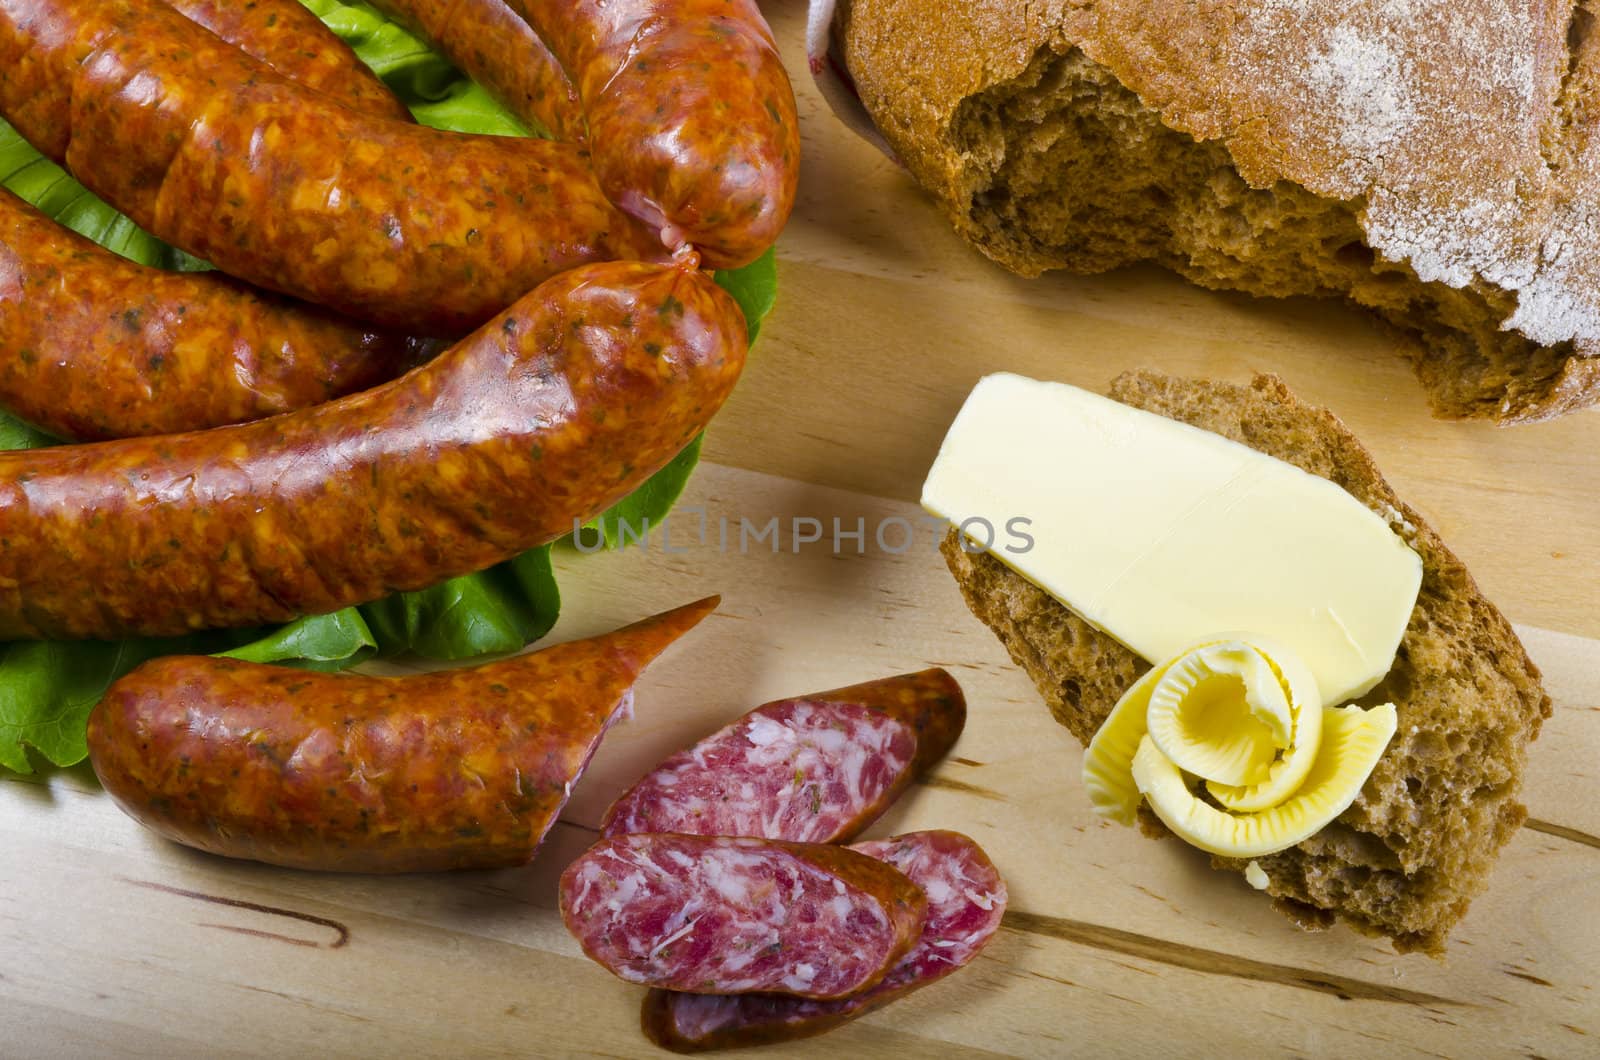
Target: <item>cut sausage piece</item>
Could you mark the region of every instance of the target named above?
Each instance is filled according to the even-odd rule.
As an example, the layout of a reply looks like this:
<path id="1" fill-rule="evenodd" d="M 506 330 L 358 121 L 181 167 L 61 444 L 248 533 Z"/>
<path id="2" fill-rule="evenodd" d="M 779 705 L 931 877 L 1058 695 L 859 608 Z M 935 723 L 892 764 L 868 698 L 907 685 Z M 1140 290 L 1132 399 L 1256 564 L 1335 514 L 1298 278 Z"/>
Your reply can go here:
<path id="1" fill-rule="evenodd" d="M 842 998 L 872 986 L 894 967 L 920 937 L 928 902 L 907 876 L 884 862 L 842 847 L 741 838 L 640 834 L 604 839 L 569 866 L 560 879 L 560 903 L 564 921 L 587 955 L 625 981 L 669 989 L 739 993 L 771 990 L 812 998 Z"/>
<path id="2" fill-rule="evenodd" d="M 764 705 L 661 764 L 609 807 L 602 826 L 603 834 L 658 832 L 747 836 L 799 842 L 834 843 L 858 835 L 889 808 L 910 782 L 945 755 L 963 730 L 966 703 L 958 684 L 945 670 L 935 668 Z"/>
<path id="3" fill-rule="evenodd" d="M 212 853 L 301 869 L 380 873 L 514 866 L 531 860 L 609 725 L 631 703 L 631 688 L 646 665 L 717 606 L 714 596 L 616 631 L 487 665 L 400 678 L 317 673 L 211 657 L 167 657 L 144 664 L 114 683 L 89 717 L 90 760 L 104 787 L 132 817 L 170 839 Z"/>
<path id="4" fill-rule="evenodd" d="M 651 990 L 643 1004 L 642 1022 L 645 1032 L 657 1045 L 681 1053 L 785 1041 L 821 1034 L 938 980 L 970 962 L 998 930 L 1008 899 L 1003 879 L 980 847 L 966 836 L 948 831 L 922 831 L 887 840 L 858 843 L 852 849 L 892 864 L 928 894 L 928 913 L 922 936 L 905 958 L 877 985 L 843 1000 L 821 1001 L 773 995 L 720 996 Z"/>
<path id="5" fill-rule="evenodd" d="M 576 141 L 586 138 L 587 130 L 575 87 L 538 34 L 502 0 L 370 0 L 374 6 L 435 47 L 528 126 L 543 129 L 561 140 Z"/>
<path id="6" fill-rule="evenodd" d="M 587 118 L 595 168 L 602 187 L 619 206 L 655 229 L 670 248 L 694 247 L 711 268 L 733 268 L 752 261 L 776 240 L 792 211 L 798 178 L 800 143 L 793 91 L 769 29 L 754 0 L 506 0 L 532 23 L 577 85 Z"/>
<path id="7" fill-rule="evenodd" d="M 0 0 L 0 112 L 43 154 L 63 164 L 80 182 L 153 235 L 245 280 L 408 335 L 454 338 L 480 325 L 546 279 L 579 264 L 616 259 L 663 260 L 668 254 L 653 234 L 605 199 L 585 152 L 570 144 L 516 137 L 468 136 L 359 114 L 286 79 L 156 0 Z"/>
<path id="8" fill-rule="evenodd" d="M 409 110 L 357 56 L 353 50 L 298 0 L 163 0 L 181 14 L 295 82 L 315 90 L 352 109 L 369 115 L 403 121 L 412 120 Z"/>
<path id="9" fill-rule="evenodd" d="M 616 261 L 574 269 L 545 283 L 473 336 L 399 379 L 330 403 L 247 424 L 206 431 L 0 454 L 0 640 L 163 636 L 197 629 L 264 625 L 331 611 L 479 570 L 570 533 L 645 482 L 700 433 L 731 391 L 748 352 L 746 323 L 735 301 L 704 274 L 675 266 Z"/>
<path id="10" fill-rule="evenodd" d="M 0 189 L 0 406 L 54 436 L 68 440 L 96 440 L 188 431 L 257 419 L 316 404 L 394 378 L 421 358 L 425 344 L 363 328 L 319 309 L 250 288 L 219 273 L 179 273 L 137 265 L 60 226 L 7 191 Z"/>

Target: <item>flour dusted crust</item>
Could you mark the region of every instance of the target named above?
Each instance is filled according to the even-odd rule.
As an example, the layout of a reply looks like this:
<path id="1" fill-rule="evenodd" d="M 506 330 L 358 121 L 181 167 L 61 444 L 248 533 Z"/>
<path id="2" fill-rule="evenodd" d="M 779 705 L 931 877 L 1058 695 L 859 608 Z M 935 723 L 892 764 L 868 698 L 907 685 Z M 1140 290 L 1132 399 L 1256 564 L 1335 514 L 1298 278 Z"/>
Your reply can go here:
<path id="1" fill-rule="evenodd" d="M 1417 368 L 1440 414 L 1518 420 L 1544 418 L 1600 400 L 1600 120 L 1593 89 L 1600 65 L 1588 11 L 1563 0 L 1101 0 L 970 0 L 852 0 L 843 23 L 844 55 L 870 113 L 916 177 L 939 197 L 962 233 L 999 262 L 1027 275 L 1058 266 L 1088 271 L 1146 257 L 1164 262 L 1202 283 L 1268 294 L 1345 294 L 1419 336 L 1426 347 Z M 1219 192 L 1234 210 L 1205 218 L 1205 234 L 1166 245 L 1144 233 L 1123 234 L 1130 246 L 1108 249 L 1090 236 L 1046 235 L 986 206 L 1014 175 L 1016 158 L 1065 114 L 1109 106 L 1113 90 L 1126 90 L 1164 126 L 1219 154 L 1249 189 Z M 1254 241 L 1289 243 L 1291 267 L 1235 269 L 1242 252 L 1225 235 L 1241 213 Z M 1126 143 L 1149 135 L 1120 111 L 1109 125 Z M 1201 209 L 1180 197 L 1165 225 L 1180 228 Z M 1343 209 L 1368 260 L 1337 241 Z M 1327 211 L 1310 224 L 1305 192 Z M 1111 154 L 1106 165 L 1138 163 L 1138 155 Z M 1242 192 L 1273 188 L 1269 205 Z"/>

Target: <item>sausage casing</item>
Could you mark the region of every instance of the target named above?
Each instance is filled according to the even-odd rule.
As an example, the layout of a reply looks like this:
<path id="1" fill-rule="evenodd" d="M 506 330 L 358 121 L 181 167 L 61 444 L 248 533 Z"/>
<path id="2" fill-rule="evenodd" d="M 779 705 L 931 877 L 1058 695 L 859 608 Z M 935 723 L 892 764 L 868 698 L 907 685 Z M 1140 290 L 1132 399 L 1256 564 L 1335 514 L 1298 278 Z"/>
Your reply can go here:
<path id="1" fill-rule="evenodd" d="M 558 138 L 574 142 L 586 138 L 586 126 L 575 87 L 539 35 L 502 0 L 370 0 L 374 6 L 435 47 L 526 124 L 542 128 Z"/>
<path id="2" fill-rule="evenodd" d="M 595 166 L 601 185 L 619 206 L 659 231 L 669 247 L 694 246 L 708 266 L 727 269 L 750 263 L 775 241 L 792 211 L 798 179 L 799 134 L 794 95 L 770 31 L 754 0 L 507 0 L 540 32 L 576 84 L 586 112 Z"/>
<path id="3" fill-rule="evenodd" d="M 846 997 L 879 983 L 920 938 L 928 903 L 918 886 L 889 864 L 836 845 L 785 843 L 761 839 L 636 833 L 604 839 L 572 863 L 560 878 L 560 904 L 564 922 L 589 957 L 626 981 L 668 989 L 735 994 L 773 991 L 821 999 Z"/>
<path id="4" fill-rule="evenodd" d="M 666 254 L 655 235 L 611 205 L 599 188 L 584 150 L 554 141 L 457 134 L 360 115 L 279 75 L 156 0 L 0 0 L 0 111 L 39 151 L 63 164 L 85 185 L 152 234 L 240 278 L 372 323 L 416 335 L 455 337 L 477 326 L 547 278 L 580 263 L 615 259 L 661 260 Z"/>
<path id="5" fill-rule="evenodd" d="M 700 432 L 732 389 L 748 352 L 745 323 L 736 303 L 704 274 L 673 265 L 613 261 L 572 270 L 548 281 L 466 340 L 399 379 L 331 403 L 247 424 L 185 434 L 0 454 L 0 640 L 174 635 L 196 629 L 267 624 L 334 610 L 485 568 L 570 532 L 642 484 Z"/>
<path id="6" fill-rule="evenodd" d="M 317 673 L 213 657 L 167 657 L 145 663 L 114 683 L 89 718 L 88 745 L 97 776 L 126 813 L 168 838 L 212 853 L 302 869 L 378 873 L 502 867 L 523 864 L 532 858 L 611 722 L 631 703 L 631 688 L 645 666 L 716 607 L 715 596 L 607 634 L 490 664 L 402 678 Z"/>
<path id="7" fill-rule="evenodd" d="M 947 671 L 935 668 L 763 705 L 686 750 L 668 758 L 615 801 L 604 816 L 601 833 L 674 832 L 706 835 L 742 835 L 789 841 L 821 843 L 845 841 L 860 833 L 886 812 L 915 776 L 928 771 L 951 748 L 965 724 L 965 702 L 960 688 Z"/>
<path id="8" fill-rule="evenodd" d="M 355 111 L 406 122 L 412 117 L 406 107 L 358 57 L 353 50 L 298 0 L 163 0 L 168 6 L 269 66 L 288 79 L 325 94 Z"/>
<path id="9" fill-rule="evenodd" d="M 661 1047 L 682 1053 L 783 1042 L 824 1033 L 933 982 L 970 963 L 997 932 L 1007 904 L 1007 889 L 998 871 L 978 844 L 962 834 L 946 831 L 923 831 L 854 845 L 851 849 L 894 865 L 929 896 L 928 916 L 919 942 L 879 984 L 845 999 L 822 1001 L 772 995 L 723 996 L 651 990 L 643 1003 L 642 1024 L 645 1034 Z"/>
<path id="10" fill-rule="evenodd" d="M 358 326 L 319 309 L 260 292 L 217 273 L 178 273 L 134 264 L 53 222 L 9 192 L 0 188 L 0 406 L 54 436 L 69 440 L 95 440 L 195 430 L 256 419 L 312 405 L 395 377 L 421 356 L 420 344 Z"/>

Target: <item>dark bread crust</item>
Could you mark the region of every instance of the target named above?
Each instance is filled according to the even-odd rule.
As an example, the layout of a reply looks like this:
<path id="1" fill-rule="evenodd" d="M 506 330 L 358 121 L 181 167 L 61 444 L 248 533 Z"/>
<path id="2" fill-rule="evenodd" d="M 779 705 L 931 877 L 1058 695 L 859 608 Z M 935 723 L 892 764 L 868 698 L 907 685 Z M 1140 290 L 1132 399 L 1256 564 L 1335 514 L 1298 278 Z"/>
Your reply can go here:
<path id="1" fill-rule="evenodd" d="M 1517 799 L 1528 745 L 1552 710 L 1538 671 L 1503 615 L 1481 593 L 1468 572 L 1418 513 L 1399 500 L 1356 438 L 1328 411 L 1301 403 L 1276 376 L 1258 375 L 1250 386 L 1180 379 L 1142 370 L 1118 376 L 1108 392 L 1116 400 L 1218 433 L 1335 482 L 1395 526 L 1423 559 L 1424 575 L 1417 603 L 1389 676 L 1359 702 L 1396 704 L 1398 732 L 1356 802 L 1323 832 L 1287 851 L 1258 860 L 1280 909 L 1304 926 L 1342 919 L 1364 933 L 1390 937 L 1398 951 L 1441 952 L 1449 932 L 1484 886 L 1495 857 L 1527 816 Z M 1037 686 L 1057 720 L 1086 745 L 1120 696 L 1148 667 L 1144 661 L 987 554 L 968 554 L 952 533 L 941 548 L 969 606 L 995 633 Z M 1216 858 L 1215 867 L 1243 871 L 1245 861 Z M 1147 813 L 1141 823 L 1153 835 L 1165 830 Z"/>
<path id="2" fill-rule="evenodd" d="M 1050 268 L 1092 273 L 1143 260 L 1155 261 L 1202 285 L 1266 296 L 1339 296 L 1366 307 L 1416 341 L 1404 344 L 1437 415 L 1511 423 L 1547 419 L 1600 402 L 1600 247 L 1575 234 L 1594 230 L 1588 211 L 1600 192 L 1600 114 L 1583 103 L 1600 85 L 1600 55 L 1584 13 L 1562 0 L 1475 5 L 1398 25 L 1375 3 L 1276 5 L 1256 0 L 1225 0 L 1197 7 L 1168 0 L 981 0 L 953 5 L 920 0 L 845 0 L 840 34 L 846 64 L 874 121 L 918 182 L 934 196 L 961 235 L 1001 265 L 1030 277 Z M 1482 73 L 1491 54 L 1495 70 L 1517 68 L 1519 96 Z"/>

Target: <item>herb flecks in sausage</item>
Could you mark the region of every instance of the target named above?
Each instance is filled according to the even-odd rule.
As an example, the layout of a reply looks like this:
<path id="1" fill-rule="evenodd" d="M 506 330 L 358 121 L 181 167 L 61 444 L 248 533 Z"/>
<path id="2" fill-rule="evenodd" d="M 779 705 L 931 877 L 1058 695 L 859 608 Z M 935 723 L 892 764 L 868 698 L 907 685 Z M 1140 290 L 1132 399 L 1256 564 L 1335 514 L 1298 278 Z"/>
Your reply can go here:
<path id="1" fill-rule="evenodd" d="M 531 22 L 575 81 L 588 122 L 590 146 L 600 184 L 618 205 L 658 232 L 669 247 L 694 246 L 710 268 L 732 268 L 751 262 L 777 239 L 793 207 L 798 178 L 799 136 L 793 92 L 769 29 L 754 0 L 506 0 Z"/>
<path id="2" fill-rule="evenodd" d="M 486 321 L 543 280 L 578 264 L 619 258 L 660 259 L 666 255 L 657 237 L 607 201 L 581 148 L 552 141 L 458 134 L 362 115 L 281 76 L 155 0 L 0 0 L 0 110 L 33 145 L 150 233 L 244 279 L 380 325 L 420 335 L 454 337 Z"/>
<path id="3" fill-rule="evenodd" d="M 702 431 L 734 386 L 747 354 L 745 322 L 734 301 L 704 274 L 674 266 L 617 261 L 570 270 L 538 287 L 512 310 L 522 325 L 510 333 L 498 319 L 428 364 L 388 384 L 314 408 L 214 431 L 0 454 L 0 639 L 155 636 L 206 628 L 262 625 L 334 610 L 477 571 L 571 532 L 643 483 Z M 669 297 L 686 308 L 668 323 L 655 310 Z M 180 563 L 164 545 L 173 538 L 185 543 Z M 588 324 L 576 334 L 566 324 L 580 315 Z M 653 357 L 642 348 L 651 341 L 663 349 Z"/>
<path id="4" fill-rule="evenodd" d="M 163 0 L 172 8 L 291 80 L 322 93 L 352 109 L 379 117 L 409 122 L 410 112 L 348 46 L 298 0 Z"/>
<path id="5" fill-rule="evenodd" d="M 405 872 L 521 865 L 533 857 L 605 732 L 626 705 L 638 675 L 655 657 L 713 610 L 718 600 L 710 598 L 611 633 L 487 665 L 396 679 L 342 674 L 320 674 L 210 657 L 168 657 L 147 663 L 115 683 L 89 718 L 91 764 L 107 790 L 131 816 L 172 840 L 217 854 L 304 869 L 361 872 Z"/>
<path id="6" fill-rule="evenodd" d="M 179 273 L 136 265 L 54 223 L 7 191 L 0 189 L 0 406 L 54 436 L 68 440 L 96 440 L 186 431 L 247 421 L 301 408 L 393 378 L 417 360 L 422 345 L 345 322 L 331 313 L 250 288 L 218 273 Z"/>

